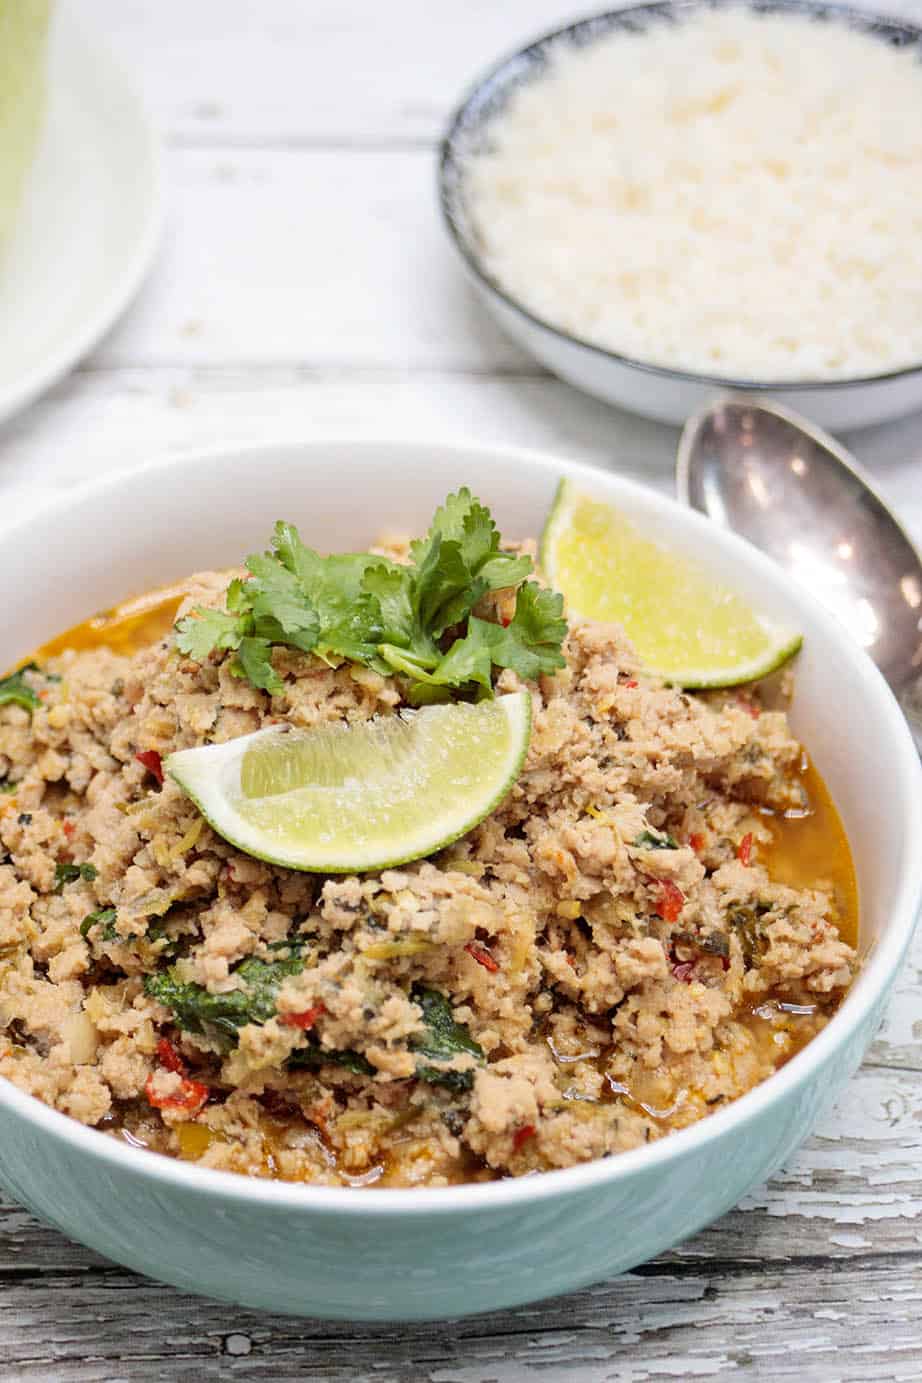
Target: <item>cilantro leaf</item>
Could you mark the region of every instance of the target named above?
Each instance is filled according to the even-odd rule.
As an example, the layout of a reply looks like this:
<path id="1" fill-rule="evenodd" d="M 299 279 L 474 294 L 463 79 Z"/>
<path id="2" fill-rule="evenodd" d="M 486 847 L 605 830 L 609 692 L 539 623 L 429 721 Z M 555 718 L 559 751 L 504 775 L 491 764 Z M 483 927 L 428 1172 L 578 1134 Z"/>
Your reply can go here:
<path id="1" fill-rule="evenodd" d="M 567 633 L 567 623 L 563 616 L 563 598 L 559 593 L 540 587 L 536 582 L 527 582 L 518 589 L 514 618 L 507 627 L 492 625 L 490 637 L 493 661 L 500 666 L 510 668 L 525 680 L 533 680 L 541 675 L 551 673 L 565 666 L 566 661 L 560 650 Z"/>
<path id="2" fill-rule="evenodd" d="M 411 552 L 415 566 L 422 568 L 428 549 L 440 541 L 457 544 L 461 559 L 472 575 L 476 575 L 487 558 L 499 548 L 499 534 L 488 509 L 475 498 L 467 487 L 463 487 L 455 494 L 449 494 L 443 504 L 434 514 L 427 537 L 411 544 Z"/>
<path id="3" fill-rule="evenodd" d="M 465 487 L 448 497 L 435 515 L 426 538 L 411 544 L 411 555 L 418 574 L 419 610 L 422 623 L 437 639 L 447 629 L 465 619 L 483 595 L 492 590 L 515 586 L 532 571 L 530 557 L 503 553 L 499 549 L 500 535 L 489 511 Z"/>
<path id="4" fill-rule="evenodd" d="M 488 591 L 517 587 L 533 570 L 532 560 L 527 554 L 517 555 L 511 553 L 497 552 L 480 568 L 478 575 Z"/>
<path id="5" fill-rule="evenodd" d="M 253 616 L 257 634 L 264 634 L 263 626 L 267 621 L 284 636 L 279 642 L 298 638 L 308 651 L 312 648 L 319 631 L 319 620 L 312 603 L 296 577 L 275 559 L 266 555 L 254 555 L 247 559 L 247 567 L 254 574 L 247 583 L 240 582 L 242 590 L 235 600 L 246 601 Z"/>
<path id="6" fill-rule="evenodd" d="M 295 526 L 278 522 L 272 538 L 273 554 L 261 560 L 277 563 L 295 578 L 302 597 L 316 612 L 317 630 L 311 651 L 329 662 L 343 658 L 374 665 L 377 661 L 377 647 L 384 634 L 378 601 L 363 586 L 364 575 L 371 566 L 380 566 L 384 560 L 371 554 L 338 554 L 324 558 L 303 543 Z M 260 563 L 260 559 L 249 558 L 246 565 L 252 571 L 254 562 Z"/>
<path id="7" fill-rule="evenodd" d="M 269 551 L 247 558 L 248 579 L 231 582 L 224 611 L 198 607 L 177 624 L 177 647 L 200 662 L 215 650 L 235 653 L 231 671 L 272 694 L 283 690 L 283 682 L 272 665 L 271 648 L 280 644 L 311 653 L 334 666 L 346 659 L 405 680 L 404 696 L 412 705 L 449 699 L 453 694 L 491 696 L 495 668 L 509 667 L 528 681 L 564 665 L 560 647 L 566 631 L 561 598 L 526 580 L 533 568 L 530 557 L 501 550 L 499 533 L 488 509 L 465 488 L 449 496 L 435 514 L 426 537 L 410 544 L 410 561 L 404 565 L 370 553 L 347 553 L 324 557 L 303 542 L 294 524 L 276 523 Z M 473 614 L 485 595 L 503 589 L 518 590 L 515 616 L 506 628 Z"/>
<path id="8" fill-rule="evenodd" d="M 413 583 L 410 568 L 379 562 L 367 568 L 363 578 L 363 584 L 366 591 L 378 601 L 382 630 L 381 644 L 391 644 L 404 648 L 413 646 L 419 656 L 421 644 L 425 647 L 427 640 L 418 623 L 414 600 Z M 437 650 L 432 645 L 432 664 L 437 661 Z"/>
<path id="9" fill-rule="evenodd" d="M 269 639 L 246 636 L 240 642 L 238 653 L 239 674 L 236 667 L 231 669 L 238 675 L 245 676 L 253 685 L 272 694 L 280 694 L 284 689 L 284 684 L 273 667 L 271 661 L 271 645 Z"/>
<path id="10" fill-rule="evenodd" d="M 525 680 L 533 680 L 566 665 L 559 648 L 568 628 L 562 616 L 562 597 L 529 581 L 518 590 L 515 616 L 507 627 L 474 617 L 470 617 L 467 636 L 455 642 L 431 674 L 422 675 L 420 679 L 434 684 L 458 687 L 473 681 L 489 693 L 492 686 L 492 666 L 509 667 Z"/>
<path id="11" fill-rule="evenodd" d="M 180 652 L 198 662 L 204 662 L 214 649 L 238 649 L 246 625 L 239 615 L 206 607 L 197 606 L 176 625 L 176 643 Z"/>

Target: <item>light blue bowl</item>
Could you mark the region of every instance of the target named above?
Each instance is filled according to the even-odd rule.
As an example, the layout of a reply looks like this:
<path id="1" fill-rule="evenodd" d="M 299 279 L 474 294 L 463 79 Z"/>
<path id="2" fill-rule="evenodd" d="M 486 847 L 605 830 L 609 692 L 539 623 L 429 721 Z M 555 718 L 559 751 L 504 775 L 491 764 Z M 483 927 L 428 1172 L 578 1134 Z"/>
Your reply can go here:
<path id="1" fill-rule="evenodd" d="M 778 1167 L 803 1139 L 861 1061 L 909 942 L 922 897 L 922 772 L 901 714 L 880 675 L 843 629 L 759 553 L 672 502 L 599 471 L 522 451 L 439 444 L 332 441 L 184 458 L 84 488 L 2 534 L 8 564 L 37 575 L 6 621 L 0 658 L 4 666 L 91 610 L 198 568 L 228 566 L 259 542 L 280 515 L 296 519 L 308 540 L 330 549 L 365 545 L 382 529 L 417 531 L 449 489 L 467 483 L 493 506 L 505 534 L 518 537 L 539 532 L 560 475 L 619 505 L 637 524 L 696 557 L 765 612 L 804 630 L 792 719 L 838 802 L 856 857 L 862 912 L 863 972 L 837 1015 L 819 1037 L 762 1086 L 699 1124 L 647 1147 L 597 1163 L 524 1179 L 439 1190 L 338 1190 L 269 1183 L 206 1170 L 136 1150 L 84 1128 L 0 1081 L 0 1182 L 13 1196 L 59 1229 L 118 1262 L 191 1291 L 292 1314 L 382 1320 L 462 1316 L 560 1293 L 625 1270 L 688 1237 L 725 1211 Z M 103 549 L 98 542 L 99 513 L 119 515 Z"/>

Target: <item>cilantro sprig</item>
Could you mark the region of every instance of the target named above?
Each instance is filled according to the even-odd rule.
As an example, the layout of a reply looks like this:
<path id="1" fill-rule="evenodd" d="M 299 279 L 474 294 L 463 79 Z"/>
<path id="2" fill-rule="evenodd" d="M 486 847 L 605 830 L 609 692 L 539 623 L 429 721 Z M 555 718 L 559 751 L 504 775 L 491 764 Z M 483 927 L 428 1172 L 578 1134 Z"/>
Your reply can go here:
<path id="1" fill-rule="evenodd" d="M 528 681 L 565 666 L 561 646 L 567 631 L 560 595 L 525 579 L 534 571 L 530 556 L 504 551 L 491 513 L 464 487 L 438 508 L 426 537 L 412 544 L 407 565 L 368 553 L 322 556 L 303 543 L 296 527 L 279 521 L 273 533 L 271 550 L 246 558 L 248 577 L 230 582 L 225 610 L 197 607 L 176 625 L 177 647 L 186 656 L 203 663 L 214 651 L 234 652 L 233 672 L 272 694 L 284 686 L 270 659 L 273 646 L 285 646 L 314 654 L 332 665 L 348 660 L 406 680 L 408 699 L 417 704 L 465 695 L 492 696 L 495 669 L 509 668 Z M 507 624 L 500 624 L 473 614 L 482 598 L 497 590 L 515 590 L 515 612 Z"/>

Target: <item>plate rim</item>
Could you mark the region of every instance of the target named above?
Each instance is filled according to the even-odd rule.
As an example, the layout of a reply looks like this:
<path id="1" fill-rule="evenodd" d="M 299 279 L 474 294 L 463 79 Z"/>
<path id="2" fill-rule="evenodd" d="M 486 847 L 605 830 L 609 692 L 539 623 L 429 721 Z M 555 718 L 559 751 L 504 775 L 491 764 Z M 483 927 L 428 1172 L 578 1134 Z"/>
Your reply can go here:
<path id="1" fill-rule="evenodd" d="M 92 67 L 95 73 L 102 73 L 106 86 L 117 87 L 122 98 L 133 106 L 139 170 L 147 169 L 146 200 L 139 227 L 125 254 L 118 260 L 103 297 L 81 315 L 75 327 L 63 333 L 60 342 L 36 364 L 0 383 L 0 426 L 53 387 L 104 338 L 135 297 L 151 267 L 162 238 L 165 222 L 163 143 L 138 84 L 89 25 L 75 17 L 70 4 L 61 4 L 54 15 L 49 47 L 50 64 L 55 61 L 54 50 L 64 54 L 63 62 Z M 33 169 L 40 165 L 49 131 L 55 129 L 46 112 L 45 125 Z M 48 111 L 55 101 L 54 86 L 49 86 Z M 12 243 L 21 229 L 17 226 L 13 229 Z"/>

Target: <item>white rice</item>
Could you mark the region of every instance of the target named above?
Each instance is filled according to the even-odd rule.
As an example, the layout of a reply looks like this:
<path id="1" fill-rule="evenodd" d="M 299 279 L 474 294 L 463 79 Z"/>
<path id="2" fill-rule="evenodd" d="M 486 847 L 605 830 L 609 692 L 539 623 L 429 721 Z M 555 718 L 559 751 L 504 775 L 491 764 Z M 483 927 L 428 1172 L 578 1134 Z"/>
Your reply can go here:
<path id="1" fill-rule="evenodd" d="M 880 373 L 922 362 L 922 65 L 918 51 L 896 49 L 843 23 L 735 11 L 701 12 L 678 26 L 659 24 L 644 33 L 615 32 L 582 49 L 560 42 L 549 72 L 522 86 L 490 128 L 492 150 L 470 157 L 465 183 L 468 210 L 489 270 L 507 291 L 540 318 L 592 343 L 652 363 L 722 376 L 764 380 L 829 379 Z"/>

